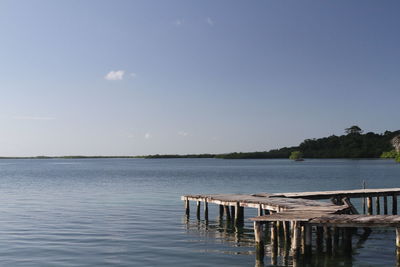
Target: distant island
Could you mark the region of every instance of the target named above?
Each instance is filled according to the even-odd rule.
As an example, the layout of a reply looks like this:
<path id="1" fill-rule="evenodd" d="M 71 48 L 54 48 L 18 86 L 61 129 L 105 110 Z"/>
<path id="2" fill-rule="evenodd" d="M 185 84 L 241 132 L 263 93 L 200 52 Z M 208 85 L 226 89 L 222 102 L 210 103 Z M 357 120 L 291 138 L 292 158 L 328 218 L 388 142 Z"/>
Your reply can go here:
<path id="1" fill-rule="evenodd" d="M 295 160 L 306 158 L 326 159 L 333 158 L 393 158 L 400 163 L 400 130 L 394 131 L 386 131 L 380 134 L 372 132 L 363 133 L 363 129 L 355 125 L 345 129 L 345 134 L 340 136 L 332 135 L 328 137 L 313 139 L 306 139 L 297 146 L 287 147 L 267 151 L 251 152 L 237 152 L 221 154 L 188 154 L 184 155 L 174 154 L 161 154 L 138 156 L 83 156 L 79 155 L 65 156 L 45 156 L 23 157 L 0 157 L 0 159 L 66 159 L 121 158 L 143 158 L 148 159 L 167 158 L 207 158 L 230 159 L 286 159 L 291 158 Z"/>
<path id="2" fill-rule="evenodd" d="M 391 158 L 395 158 L 398 154 L 393 147 L 392 140 L 400 135 L 400 130 L 394 131 L 386 131 L 381 134 L 370 132 L 364 133 L 360 127 L 355 125 L 345 129 L 345 134 L 340 136 L 332 135 L 328 137 L 313 139 L 306 139 L 299 146 L 285 147 L 268 151 L 252 152 L 238 152 L 222 154 L 201 154 L 179 155 L 154 155 L 142 156 L 145 158 L 210 158 L 233 159 L 270 159 L 289 158 L 292 152 L 300 151 L 303 158 Z"/>

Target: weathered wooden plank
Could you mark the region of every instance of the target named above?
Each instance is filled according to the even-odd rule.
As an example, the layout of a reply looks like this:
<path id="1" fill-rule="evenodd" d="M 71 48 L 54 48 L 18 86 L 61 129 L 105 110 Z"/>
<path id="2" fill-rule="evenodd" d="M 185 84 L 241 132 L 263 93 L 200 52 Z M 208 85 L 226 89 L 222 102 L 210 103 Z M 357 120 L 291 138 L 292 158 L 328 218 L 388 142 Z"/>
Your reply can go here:
<path id="1" fill-rule="evenodd" d="M 367 189 L 345 190 L 326 191 L 312 192 L 303 192 L 281 193 L 273 194 L 269 197 L 283 197 L 293 198 L 316 199 L 328 199 L 332 197 L 349 197 L 353 198 L 356 197 L 381 196 L 400 195 L 400 188 L 385 188 L 381 189 Z M 261 195 L 261 193 L 255 195 Z"/>

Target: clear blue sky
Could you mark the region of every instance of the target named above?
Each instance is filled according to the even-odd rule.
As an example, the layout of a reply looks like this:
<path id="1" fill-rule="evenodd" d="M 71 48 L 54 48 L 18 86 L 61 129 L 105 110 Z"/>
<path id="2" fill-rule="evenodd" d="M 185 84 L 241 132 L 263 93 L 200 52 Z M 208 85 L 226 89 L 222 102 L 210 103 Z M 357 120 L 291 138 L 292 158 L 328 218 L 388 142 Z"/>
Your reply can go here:
<path id="1" fill-rule="evenodd" d="M 274 1 L 192 0 L 94 1 L 68 0 L 60 1 L 2 0 L 0 4 L 0 124 L 0 156 L 52 155 L 136 155 L 160 153 L 214 153 L 238 151 L 259 151 L 298 144 L 306 138 L 316 138 L 333 134 L 341 135 L 344 128 L 356 124 L 367 131 L 399 130 L 400 68 L 400 1 L 381 1 Z"/>

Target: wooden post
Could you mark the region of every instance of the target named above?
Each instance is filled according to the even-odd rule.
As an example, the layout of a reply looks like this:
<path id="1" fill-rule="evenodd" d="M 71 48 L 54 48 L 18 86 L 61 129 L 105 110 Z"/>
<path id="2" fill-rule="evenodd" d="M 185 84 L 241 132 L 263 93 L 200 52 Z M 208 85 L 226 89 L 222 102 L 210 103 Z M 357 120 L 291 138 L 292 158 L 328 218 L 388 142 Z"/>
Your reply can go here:
<path id="1" fill-rule="evenodd" d="M 276 265 L 277 264 L 278 244 L 277 237 L 277 233 L 276 222 L 272 222 L 271 225 L 271 235 L 270 233 L 271 239 L 271 263 L 272 265 Z"/>
<path id="2" fill-rule="evenodd" d="M 397 196 L 395 193 L 392 197 L 392 213 L 393 215 L 397 215 Z"/>
<path id="3" fill-rule="evenodd" d="M 185 213 L 188 217 L 190 214 L 190 204 L 188 199 L 186 197 L 185 202 Z"/>
<path id="4" fill-rule="evenodd" d="M 345 227 L 343 231 L 344 231 L 343 236 L 343 250 L 347 255 L 351 255 L 352 253 L 352 230 L 353 229 Z"/>
<path id="5" fill-rule="evenodd" d="M 399 248 L 400 248 L 400 228 L 396 228 L 396 247 Z"/>
<path id="6" fill-rule="evenodd" d="M 368 215 L 372 215 L 373 213 L 372 201 L 372 197 L 367 197 L 367 213 Z"/>
<path id="7" fill-rule="evenodd" d="M 256 257 L 257 261 L 261 261 L 262 262 L 264 258 L 264 248 L 263 231 L 263 227 L 261 222 L 255 221 L 254 224 L 255 245 L 256 247 Z"/>
<path id="8" fill-rule="evenodd" d="M 243 211 L 243 207 L 240 207 L 240 203 L 238 202 L 236 202 L 235 209 L 235 225 L 239 226 L 243 225 L 244 219 Z"/>
<path id="9" fill-rule="evenodd" d="M 387 215 L 388 213 L 388 209 L 387 196 L 385 196 L 383 197 L 384 209 L 384 214 Z"/>
<path id="10" fill-rule="evenodd" d="M 222 219 L 224 214 L 224 206 L 223 205 L 219 205 L 219 215 L 220 219 Z"/>
<path id="11" fill-rule="evenodd" d="M 396 250 L 397 262 L 397 266 L 400 266 L 400 228 L 396 228 Z"/>
<path id="12" fill-rule="evenodd" d="M 323 227 L 319 226 L 317 226 L 316 231 L 316 249 L 318 252 L 322 252 L 323 250 Z"/>
<path id="13" fill-rule="evenodd" d="M 306 255 L 310 255 L 312 250 L 312 228 L 310 224 L 306 223 L 304 226 L 304 245 L 305 243 L 304 254 Z"/>
<path id="14" fill-rule="evenodd" d="M 226 221 L 230 221 L 231 219 L 229 206 L 224 206 L 224 210 L 226 217 Z"/>
<path id="15" fill-rule="evenodd" d="M 290 223 L 289 221 L 285 221 L 283 222 L 284 238 L 285 242 L 288 242 L 290 238 L 291 233 L 290 230 L 291 232 L 290 227 Z"/>
<path id="16" fill-rule="evenodd" d="M 271 239 L 271 244 L 273 247 L 277 246 L 277 233 L 276 222 L 272 222 L 271 225 L 271 235 L 270 233 Z"/>
<path id="17" fill-rule="evenodd" d="M 333 255 L 335 255 L 339 245 L 339 232 L 337 228 L 338 227 L 332 227 L 332 234 L 333 238 L 332 247 L 332 251 Z"/>
<path id="18" fill-rule="evenodd" d="M 326 251 L 327 253 L 331 253 L 332 249 L 332 237 L 330 232 L 330 228 L 326 225 L 325 224 L 323 228 L 324 230 L 324 236 L 326 247 Z"/>
<path id="19" fill-rule="evenodd" d="M 292 224 L 294 228 L 292 240 L 292 247 L 291 247 L 293 254 L 294 257 L 298 255 L 301 243 L 301 230 L 300 223 L 296 221 L 295 220 Z"/>
<path id="20" fill-rule="evenodd" d="M 209 218 L 208 215 L 208 204 L 207 199 L 205 199 L 204 206 L 204 218 L 207 222 Z"/>
<path id="21" fill-rule="evenodd" d="M 376 213 L 378 216 L 380 213 L 380 200 L 378 195 L 375 199 Z"/>
<path id="22" fill-rule="evenodd" d="M 200 220 L 200 216 L 201 202 L 199 201 L 197 201 L 197 205 L 196 214 L 197 220 Z"/>
<path id="23" fill-rule="evenodd" d="M 236 217 L 235 212 L 236 207 L 234 206 L 230 206 L 231 216 L 232 220 L 233 219 Z"/>
<path id="24" fill-rule="evenodd" d="M 262 216 L 263 215 L 263 211 L 262 206 L 260 203 L 258 210 L 258 216 Z"/>
<path id="25" fill-rule="evenodd" d="M 363 206 L 363 214 L 366 214 L 366 209 L 365 205 L 366 201 L 365 200 L 365 196 L 363 199 L 363 204 L 362 202 Z M 363 181 L 363 189 L 367 188 L 366 187 L 366 184 L 364 179 Z"/>

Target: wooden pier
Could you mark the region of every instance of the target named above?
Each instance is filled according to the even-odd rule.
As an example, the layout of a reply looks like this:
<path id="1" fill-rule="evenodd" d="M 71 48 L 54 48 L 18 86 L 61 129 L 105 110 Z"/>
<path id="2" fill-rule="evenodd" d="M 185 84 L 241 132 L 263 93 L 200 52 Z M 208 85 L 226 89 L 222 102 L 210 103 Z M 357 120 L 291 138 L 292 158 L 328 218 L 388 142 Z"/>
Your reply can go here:
<path id="1" fill-rule="evenodd" d="M 244 225 L 244 208 L 258 208 L 258 216 L 250 219 L 254 224 L 254 230 L 257 261 L 264 261 L 265 229 L 270 232 L 270 244 L 275 247 L 281 242 L 290 243 L 291 251 L 294 258 L 300 255 L 310 255 L 314 239 L 317 250 L 325 244 L 326 250 L 335 253 L 339 240 L 347 246 L 345 250 L 351 253 L 352 245 L 352 229 L 363 228 L 366 233 L 377 227 L 386 228 L 391 227 L 396 229 L 396 247 L 398 266 L 400 266 L 400 218 L 397 214 L 397 197 L 400 193 L 400 188 L 387 188 L 383 189 L 369 189 L 311 192 L 278 193 L 274 194 L 267 193 L 243 194 L 185 195 L 181 199 L 185 201 L 186 213 L 189 217 L 190 211 L 189 201 L 196 201 L 196 215 L 199 220 L 201 202 L 204 202 L 204 218 L 208 221 L 208 204 L 219 204 L 219 214 L 222 219 L 223 215 L 228 220 L 233 220 L 236 226 Z M 365 214 L 360 214 L 351 202 L 351 198 L 361 198 L 364 204 L 363 209 Z M 390 201 L 391 207 L 388 206 L 388 197 Z M 330 200 L 329 202 L 319 200 Z M 279 238 L 279 233 L 283 234 Z M 264 229 L 265 225 L 269 228 Z"/>

